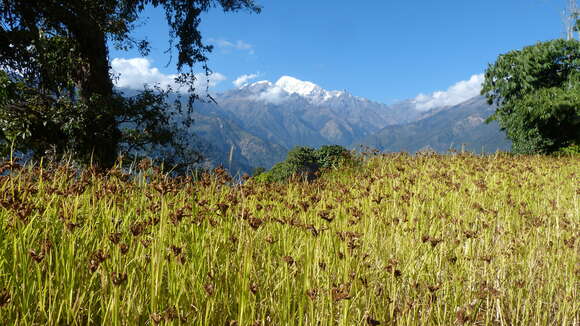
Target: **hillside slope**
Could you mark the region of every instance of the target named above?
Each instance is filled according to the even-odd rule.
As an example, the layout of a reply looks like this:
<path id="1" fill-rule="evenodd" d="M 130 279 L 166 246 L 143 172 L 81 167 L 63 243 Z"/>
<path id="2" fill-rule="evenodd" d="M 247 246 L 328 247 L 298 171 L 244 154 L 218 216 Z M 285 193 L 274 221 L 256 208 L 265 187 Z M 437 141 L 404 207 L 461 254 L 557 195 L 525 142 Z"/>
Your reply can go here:
<path id="1" fill-rule="evenodd" d="M 397 152 L 401 151 L 414 152 L 427 147 L 439 152 L 445 152 L 451 148 L 457 149 L 463 145 L 465 149 L 479 153 L 483 152 L 508 151 L 511 147 L 510 141 L 506 139 L 505 133 L 500 130 L 496 122 L 486 124 L 485 120 L 494 112 L 495 108 L 487 104 L 484 97 L 478 96 L 460 104 L 444 109 L 426 113 L 426 118 L 407 124 L 386 127 L 374 134 L 359 141 L 357 143 L 388 152 Z"/>

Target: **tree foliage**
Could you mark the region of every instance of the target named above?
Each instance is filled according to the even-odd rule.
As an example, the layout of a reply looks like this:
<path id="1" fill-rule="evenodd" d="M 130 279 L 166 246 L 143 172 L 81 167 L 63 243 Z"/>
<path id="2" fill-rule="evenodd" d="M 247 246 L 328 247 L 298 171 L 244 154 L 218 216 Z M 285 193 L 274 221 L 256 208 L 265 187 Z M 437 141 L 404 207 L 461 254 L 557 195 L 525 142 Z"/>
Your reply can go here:
<path id="1" fill-rule="evenodd" d="M 132 33 L 143 10 L 149 5 L 164 10 L 170 30 L 170 50 L 174 45 L 177 56 L 178 81 L 190 90 L 189 112 L 196 93 L 194 66 L 201 63 L 207 75 L 209 71 L 206 54 L 213 49 L 204 43 L 199 28 L 201 14 L 213 7 L 221 7 L 224 11 L 248 10 L 259 13 L 260 8 L 251 0 L 7 0 L 0 2 L 0 62 L 2 89 L 0 93 L 0 136 L 5 144 L 12 143 L 20 150 L 31 150 L 37 155 L 42 155 L 50 146 L 60 152 L 72 152 L 76 158 L 86 161 L 91 158 L 102 167 L 111 166 L 122 146 L 145 148 L 149 145 L 167 144 L 176 140 L 172 132 L 168 107 L 164 103 L 167 93 L 147 89 L 133 98 L 125 98 L 114 89 L 110 71 L 108 42 L 122 50 L 137 48 L 143 56 L 148 54 L 151 45 L 146 41 L 134 39 Z"/>
<path id="2" fill-rule="evenodd" d="M 329 169 L 341 166 L 345 161 L 353 160 L 351 154 L 348 150 L 343 147 L 339 145 L 324 145 L 317 149 L 314 153 L 320 169 Z"/>
<path id="3" fill-rule="evenodd" d="M 530 46 L 501 55 L 496 62 L 490 65 L 486 71 L 482 91 L 487 97 L 489 104 L 497 104 L 497 110 L 490 120 L 497 120 L 513 143 L 513 151 L 517 153 L 551 153 L 565 147 L 580 143 L 580 42 L 573 40 L 567 41 L 559 39 Z"/>

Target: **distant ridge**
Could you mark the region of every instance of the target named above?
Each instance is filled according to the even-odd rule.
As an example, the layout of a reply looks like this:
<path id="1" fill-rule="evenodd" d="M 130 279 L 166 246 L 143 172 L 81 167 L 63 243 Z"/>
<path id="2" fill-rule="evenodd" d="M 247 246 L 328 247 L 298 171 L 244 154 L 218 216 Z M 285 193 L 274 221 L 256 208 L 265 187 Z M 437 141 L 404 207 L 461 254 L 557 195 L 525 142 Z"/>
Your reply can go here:
<path id="1" fill-rule="evenodd" d="M 413 153 L 427 147 L 439 152 L 446 152 L 451 148 L 457 149 L 462 148 L 477 153 L 486 153 L 498 151 L 510 151 L 511 143 L 495 122 L 488 124 L 484 122 L 496 109 L 488 104 L 483 96 L 478 96 L 457 105 L 441 109 L 435 109 L 426 113 L 422 119 L 408 124 L 386 127 L 370 136 L 366 137 L 359 143 L 383 151 L 392 152 L 405 151 Z"/>

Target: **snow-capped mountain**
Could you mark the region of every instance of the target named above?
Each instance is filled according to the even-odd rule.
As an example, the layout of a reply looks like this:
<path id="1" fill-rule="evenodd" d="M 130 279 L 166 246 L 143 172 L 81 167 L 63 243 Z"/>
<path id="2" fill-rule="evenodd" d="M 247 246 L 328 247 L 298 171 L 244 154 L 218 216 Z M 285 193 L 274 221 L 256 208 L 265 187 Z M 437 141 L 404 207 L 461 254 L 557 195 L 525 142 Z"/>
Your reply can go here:
<path id="1" fill-rule="evenodd" d="M 412 99 L 392 105 L 386 105 L 355 96 L 345 91 L 326 90 L 312 82 L 304 81 L 288 76 L 283 76 L 275 82 L 265 80 L 246 84 L 214 96 L 216 103 L 196 103 L 194 123 L 187 132 L 199 138 L 207 150 L 205 154 L 213 162 L 248 172 L 254 167 L 261 166 L 267 168 L 284 159 L 286 152 L 295 146 L 317 147 L 327 144 L 335 144 L 350 147 L 363 143 L 398 151 L 428 144 L 434 138 L 427 136 L 438 130 L 445 133 L 446 128 L 457 125 L 455 119 L 459 119 L 464 109 L 469 116 L 478 117 L 487 114 L 490 109 L 484 102 L 478 101 L 465 106 L 459 105 L 453 107 L 454 114 L 435 114 L 452 108 L 436 108 L 429 112 L 418 110 Z M 478 129 L 478 145 L 496 141 L 500 133 L 496 125 Z M 461 134 L 484 123 L 479 118 L 476 125 L 463 129 L 452 137 L 438 138 L 439 145 L 448 140 L 458 143 L 471 140 Z M 414 130 L 412 137 L 403 137 L 408 126 Z M 438 123 L 427 123 L 432 116 Z M 401 137 L 408 140 L 395 142 Z M 234 159 L 229 160 L 231 151 Z M 381 146 L 388 143 L 394 146 Z M 422 125 L 419 120 L 426 120 Z"/>
<path id="2" fill-rule="evenodd" d="M 219 111 L 236 121 L 244 128 L 264 138 L 290 148 L 297 145 L 314 146 L 331 143 L 348 146 L 356 139 L 366 136 L 387 126 L 416 120 L 420 113 L 412 108 L 402 108 L 390 106 L 354 96 L 346 91 L 338 91 L 326 90 L 311 82 L 303 81 L 285 75 L 275 82 L 261 81 L 245 85 L 216 96 L 217 105 L 211 109 L 215 112 Z"/>
<path id="3" fill-rule="evenodd" d="M 275 83 L 265 80 L 252 83 L 248 83 L 241 86 L 237 89 L 240 92 L 245 93 L 253 99 L 269 103 L 279 104 L 289 100 L 300 98 L 314 105 L 323 105 L 337 99 L 347 97 L 354 97 L 346 91 L 326 90 L 310 81 L 304 81 L 288 76 L 281 76 Z M 363 98 L 357 99 L 363 101 L 369 101 Z"/>
<path id="4" fill-rule="evenodd" d="M 298 80 L 298 79 L 288 76 L 282 76 L 275 84 L 275 86 L 280 88 L 286 92 L 290 94 L 297 94 L 303 97 L 312 103 L 318 104 L 322 104 L 327 101 L 331 99 L 337 98 L 346 94 L 346 92 L 342 91 L 328 91 L 323 89 L 319 86 L 311 82 Z"/>

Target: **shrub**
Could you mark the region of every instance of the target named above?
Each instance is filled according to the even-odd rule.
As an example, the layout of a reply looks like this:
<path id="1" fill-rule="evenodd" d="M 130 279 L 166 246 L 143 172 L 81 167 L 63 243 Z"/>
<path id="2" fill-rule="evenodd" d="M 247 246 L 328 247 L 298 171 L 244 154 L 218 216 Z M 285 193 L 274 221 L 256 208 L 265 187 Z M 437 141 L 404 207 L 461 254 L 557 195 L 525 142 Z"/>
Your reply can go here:
<path id="1" fill-rule="evenodd" d="M 338 145 L 325 145 L 316 150 L 315 153 L 316 159 L 320 168 L 323 169 L 328 169 L 338 167 L 342 165 L 347 162 L 352 161 L 352 156 L 350 152 L 342 146 Z"/>
<path id="2" fill-rule="evenodd" d="M 353 163 L 354 159 L 349 151 L 343 147 L 338 145 L 326 145 L 316 150 L 310 147 L 302 146 L 293 148 L 287 155 L 286 160 L 275 165 L 270 171 L 257 175 L 253 179 L 257 182 L 281 182 L 286 181 L 294 176 L 308 180 L 313 180 L 320 175 L 320 170 L 326 170 L 344 165 L 346 163 Z"/>
<path id="3" fill-rule="evenodd" d="M 575 156 L 580 156 L 580 145 L 576 144 L 574 144 L 560 149 L 556 154 L 560 155 Z"/>
<path id="4" fill-rule="evenodd" d="M 253 169 L 252 176 L 256 177 L 266 172 L 266 169 L 263 167 L 255 167 L 257 168 Z"/>
<path id="5" fill-rule="evenodd" d="M 320 167 L 317 159 L 316 152 L 313 148 L 309 147 L 294 147 L 287 155 L 286 162 L 290 171 L 292 175 L 296 174 L 297 175 L 305 176 L 309 179 L 313 178 L 314 173 L 318 171 Z"/>

